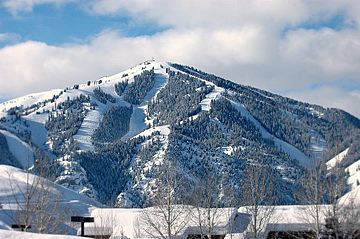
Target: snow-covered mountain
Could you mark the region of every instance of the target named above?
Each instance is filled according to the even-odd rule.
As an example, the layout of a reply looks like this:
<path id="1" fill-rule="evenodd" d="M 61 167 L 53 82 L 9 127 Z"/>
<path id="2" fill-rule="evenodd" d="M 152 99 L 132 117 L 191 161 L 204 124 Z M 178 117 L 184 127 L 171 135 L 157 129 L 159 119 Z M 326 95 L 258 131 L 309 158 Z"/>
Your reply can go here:
<path id="1" fill-rule="evenodd" d="M 174 161 L 189 182 L 189 187 L 203 176 L 205 167 L 211 167 L 211 173 L 219 178 L 219 188 L 230 187 L 238 191 L 245 166 L 249 163 L 267 164 L 276 175 L 281 203 L 291 203 L 295 201 L 292 192 L 304 167 L 309 167 L 315 160 L 330 159 L 347 148 L 347 152 L 342 161 L 344 167 L 349 167 L 359 161 L 360 120 L 340 109 L 327 109 L 320 106 L 297 101 L 248 86 L 240 85 L 187 66 L 150 60 L 140 64 L 120 73 L 66 88 L 28 95 L 0 104 L 0 163 L 21 167 L 31 166 L 34 162 L 47 165 L 47 177 L 57 183 L 108 204 L 116 204 L 123 207 L 143 207 L 156 189 L 156 173 L 164 160 Z"/>

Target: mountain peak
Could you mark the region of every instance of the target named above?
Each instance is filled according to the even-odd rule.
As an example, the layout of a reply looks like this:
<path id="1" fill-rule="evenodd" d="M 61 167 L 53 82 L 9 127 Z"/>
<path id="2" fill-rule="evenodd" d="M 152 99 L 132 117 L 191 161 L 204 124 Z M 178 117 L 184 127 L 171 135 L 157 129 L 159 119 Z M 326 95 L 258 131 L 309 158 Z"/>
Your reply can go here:
<path id="1" fill-rule="evenodd" d="M 242 178 L 244 168 L 249 164 L 261 164 L 273 170 L 279 186 L 279 194 L 283 203 L 296 203 L 291 191 L 296 187 L 296 178 L 302 174 L 304 167 L 309 167 L 313 161 L 333 157 L 348 147 L 348 152 L 342 161 L 345 167 L 356 161 L 359 155 L 356 143 L 360 131 L 359 120 L 350 118 L 343 112 L 297 101 L 255 88 L 238 84 L 188 66 L 152 60 L 148 60 L 119 73 L 62 89 L 28 95 L 0 104 L 0 127 L 5 132 L 0 150 L 10 156 L 2 162 L 17 165 L 17 154 L 12 155 L 15 147 L 10 138 L 17 140 L 16 150 L 32 149 L 37 160 L 47 162 L 49 169 L 49 177 L 56 182 L 79 192 L 96 198 L 103 203 L 116 203 L 120 206 L 129 207 L 145 206 L 156 188 L 156 174 L 164 161 L 173 160 L 189 181 L 188 187 L 190 191 L 192 183 L 200 180 L 206 167 L 211 167 L 213 175 L 223 175 L 219 183 L 237 190 Z"/>

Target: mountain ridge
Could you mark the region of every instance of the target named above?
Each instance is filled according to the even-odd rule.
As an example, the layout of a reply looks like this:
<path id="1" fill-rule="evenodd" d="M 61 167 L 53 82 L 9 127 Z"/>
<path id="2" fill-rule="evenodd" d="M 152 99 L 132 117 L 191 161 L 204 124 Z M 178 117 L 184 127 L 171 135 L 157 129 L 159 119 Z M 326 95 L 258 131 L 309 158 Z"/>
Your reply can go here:
<path id="1" fill-rule="evenodd" d="M 295 203 L 292 192 L 296 184 L 296 179 L 303 169 L 312 163 L 310 159 L 328 159 L 349 147 L 349 155 L 343 165 L 348 166 L 358 160 L 360 153 L 357 144 L 360 133 L 360 120 L 346 112 L 336 109 L 327 109 L 323 107 L 298 101 L 255 88 L 241 85 L 187 66 L 171 63 L 151 61 L 146 61 L 123 72 L 63 89 L 28 95 L 0 104 L 0 128 L 10 132 L 32 146 L 37 158 L 46 160 L 54 166 L 55 182 L 97 199 L 101 202 L 126 207 L 144 207 L 156 188 L 156 171 L 163 160 L 171 158 L 177 161 L 182 171 L 193 181 L 200 180 L 201 176 L 196 173 L 205 164 L 217 165 L 217 172 L 227 176 L 222 183 L 231 185 L 236 189 L 242 178 L 242 172 L 249 160 L 262 161 L 276 172 L 283 203 Z"/>

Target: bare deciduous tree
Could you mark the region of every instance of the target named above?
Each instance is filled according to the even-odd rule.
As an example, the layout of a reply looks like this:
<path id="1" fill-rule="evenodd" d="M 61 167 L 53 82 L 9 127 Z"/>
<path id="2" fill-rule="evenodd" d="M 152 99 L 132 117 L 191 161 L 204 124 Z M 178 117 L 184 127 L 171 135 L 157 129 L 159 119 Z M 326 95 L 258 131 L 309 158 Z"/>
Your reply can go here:
<path id="1" fill-rule="evenodd" d="M 165 239 L 173 239 L 184 229 L 187 223 L 189 212 L 187 206 L 183 204 L 183 188 L 184 178 L 178 170 L 177 165 L 169 160 L 166 160 L 161 166 L 156 180 L 157 184 L 157 189 L 151 201 L 151 207 L 144 209 L 139 219 L 140 228 L 141 232 L 148 236 Z"/>
<path id="2" fill-rule="evenodd" d="M 116 219 L 113 213 L 110 210 L 110 213 L 106 213 L 106 210 L 105 213 L 101 213 L 97 215 L 94 218 L 94 224 L 93 222 L 94 229 L 93 227 L 94 231 L 93 232 L 96 237 L 100 237 L 100 238 L 109 236 L 113 234 L 114 229 L 116 226 Z"/>
<path id="3" fill-rule="evenodd" d="M 324 215 L 327 220 L 331 220 L 331 227 L 332 233 L 336 239 L 340 238 L 342 234 L 342 230 L 341 225 L 343 224 L 342 219 L 340 214 L 341 214 L 343 210 L 343 205 L 339 204 L 339 199 L 345 192 L 347 187 L 345 169 L 337 162 L 333 167 L 328 170 L 325 182 L 325 190 L 327 202 L 330 205 L 325 209 Z"/>
<path id="4" fill-rule="evenodd" d="M 220 197 L 219 199 L 220 192 L 219 187 L 219 183 L 217 179 L 209 169 L 202 178 L 198 182 L 194 189 L 194 193 L 192 197 L 192 204 L 195 208 L 191 212 L 191 216 L 195 222 L 199 226 L 201 237 L 204 238 L 206 237 L 210 239 L 214 232 L 215 227 L 218 223 L 219 216 Z"/>
<path id="5" fill-rule="evenodd" d="M 224 208 L 225 212 L 224 212 L 227 219 L 228 219 L 227 230 L 227 238 L 233 239 L 233 232 L 236 227 L 236 223 L 237 213 L 238 208 L 233 206 L 238 205 L 240 205 L 240 199 L 239 195 L 237 195 L 232 185 L 227 185 L 229 186 L 226 186 L 223 192 L 226 197 L 226 208 Z"/>
<path id="6" fill-rule="evenodd" d="M 14 207 L 15 214 L 9 214 L 14 223 L 14 224 L 22 226 L 22 230 L 27 231 L 30 229 L 39 233 L 54 233 L 59 232 L 61 224 L 63 224 L 66 219 L 65 219 L 68 215 L 66 209 L 60 207 L 60 200 L 62 195 L 57 191 L 54 188 L 51 182 L 40 176 L 36 176 L 30 173 L 29 169 L 25 169 L 25 183 L 22 182 L 16 179 L 16 175 L 11 172 L 8 172 L 9 183 L 11 190 L 14 203 L 8 203 Z M 41 172 L 41 165 L 37 164 L 40 174 Z"/>
<path id="7" fill-rule="evenodd" d="M 358 199 L 360 195 L 357 195 L 356 192 L 355 193 L 351 193 L 347 195 L 343 199 L 341 203 L 341 209 L 339 214 L 341 225 L 341 229 L 344 238 L 348 238 L 350 239 L 355 238 L 359 238 L 360 236 L 360 203 Z"/>
<path id="8" fill-rule="evenodd" d="M 246 213 L 250 214 L 251 218 L 248 229 L 248 237 L 255 239 L 261 238 L 261 235 L 274 212 L 276 201 L 277 201 L 275 192 L 276 190 L 275 177 L 271 171 L 266 165 L 258 164 L 249 164 L 246 169 L 242 185 L 243 189 L 242 191 L 243 195 L 242 197 L 243 203 L 245 207 Z"/>
<path id="9" fill-rule="evenodd" d="M 297 198 L 301 203 L 305 204 L 304 211 L 300 216 L 303 221 L 310 226 L 315 235 L 313 236 L 316 238 L 320 237 L 321 232 L 324 214 L 324 207 L 326 192 L 326 166 L 322 161 L 318 161 L 313 163 L 312 167 L 306 169 L 304 175 L 299 179 L 300 184 L 300 188 L 296 194 Z"/>
<path id="10" fill-rule="evenodd" d="M 212 236 L 218 233 L 216 230 L 223 223 L 225 218 L 231 218 L 233 210 L 229 209 L 228 211 L 223 208 L 226 205 L 230 205 L 234 202 L 232 186 L 222 185 L 221 181 L 225 175 L 219 175 L 216 167 L 206 164 L 204 167 L 203 171 L 194 188 L 191 200 L 191 204 L 193 207 L 191 210 L 191 217 L 193 221 L 198 227 L 201 238 L 206 238 L 211 239 Z M 233 222 L 228 222 L 226 230 L 230 231 L 232 230 Z"/>
<path id="11" fill-rule="evenodd" d="M 140 218 L 141 217 L 137 216 L 134 222 L 133 229 L 133 234 L 135 238 L 141 238 L 141 230 L 140 226 L 141 228 Z"/>

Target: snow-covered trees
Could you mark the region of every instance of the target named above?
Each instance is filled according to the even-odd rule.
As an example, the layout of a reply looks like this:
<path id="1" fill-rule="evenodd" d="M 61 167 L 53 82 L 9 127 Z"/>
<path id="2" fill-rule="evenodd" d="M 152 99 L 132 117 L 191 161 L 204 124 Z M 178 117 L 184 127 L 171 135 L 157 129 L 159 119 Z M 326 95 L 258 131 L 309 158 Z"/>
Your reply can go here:
<path id="1" fill-rule="evenodd" d="M 109 100 L 109 102 L 114 103 L 116 102 L 116 100 L 113 96 L 109 94 L 104 92 L 100 87 L 98 87 L 93 90 L 94 96 L 98 101 L 104 104 L 106 104 Z"/>
<path id="2" fill-rule="evenodd" d="M 8 144 L 6 139 L 4 135 L 0 133 L 0 156 L 1 154 L 0 160 L 0 164 L 4 164 L 13 166 L 20 167 L 19 163 L 9 150 Z"/>
<path id="3" fill-rule="evenodd" d="M 111 144 L 104 145 L 95 152 L 83 152 L 75 155 L 74 160 L 78 161 L 82 167 L 86 170 L 88 180 L 93 186 L 97 193 L 97 199 L 102 203 L 113 206 L 118 195 L 123 191 L 125 186 L 129 179 L 128 171 L 134 156 L 137 150 L 138 145 L 144 142 L 144 137 L 138 137 L 125 142 L 121 141 L 117 141 Z"/>
<path id="4" fill-rule="evenodd" d="M 83 95 L 81 95 L 78 97 L 73 99 L 69 99 L 57 105 L 57 112 L 50 114 L 48 119 L 45 124 L 45 126 L 48 131 L 49 137 L 52 144 L 52 149 L 56 155 L 60 156 L 71 151 L 77 147 L 71 137 L 76 134 L 82 123 L 86 115 L 87 110 L 83 104 L 90 103 L 90 98 Z"/>
<path id="5" fill-rule="evenodd" d="M 182 71 L 199 78 L 212 82 L 218 86 L 232 91 L 231 94 L 233 99 L 243 104 L 250 113 L 273 135 L 291 144 L 309 155 L 313 152 L 309 150 L 313 129 L 327 142 L 330 153 L 333 156 L 337 154 L 337 144 L 342 150 L 350 146 L 354 153 L 350 158 L 355 159 L 359 157 L 360 153 L 358 149 L 358 138 L 360 134 L 360 120 L 353 116 L 341 110 L 332 108 L 326 109 L 320 106 L 301 102 L 288 98 L 273 94 L 269 92 L 247 86 L 244 86 L 207 73 L 194 68 L 177 64 L 172 64 L 172 66 Z"/>
<path id="6" fill-rule="evenodd" d="M 123 99 L 132 104 L 137 105 L 141 103 L 148 92 L 148 91 L 152 89 L 155 83 L 155 74 L 153 70 L 150 71 L 145 71 L 141 74 L 134 77 L 134 81 L 131 83 L 123 85 L 125 86 L 120 85 L 120 87 L 117 87 L 118 91 L 117 90 L 118 94 L 123 90 Z"/>
<path id="7" fill-rule="evenodd" d="M 126 81 L 122 81 L 116 84 L 115 85 L 115 92 L 120 96 L 122 95 L 126 88 L 128 84 L 128 80 L 124 80 Z"/>
<path id="8" fill-rule="evenodd" d="M 159 91 L 157 97 L 154 101 L 150 102 L 148 109 L 150 118 L 156 116 L 156 124 L 160 125 L 165 124 L 172 124 L 186 119 L 192 115 L 194 115 L 202 109 L 199 105 L 200 101 L 205 98 L 206 94 L 212 90 L 212 86 L 208 86 L 203 82 L 197 79 L 184 74 L 171 72 L 169 78 L 167 85 Z"/>
<path id="9" fill-rule="evenodd" d="M 105 143 L 113 142 L 119 139 L 128 132 L 131 115 L 133 111 L 133 107 L 118 106 L 114 106 L 109 109 L 105 114 L 98 128 L 94 132 L 92 136 L 93 141 L 95 145 Z"/>

